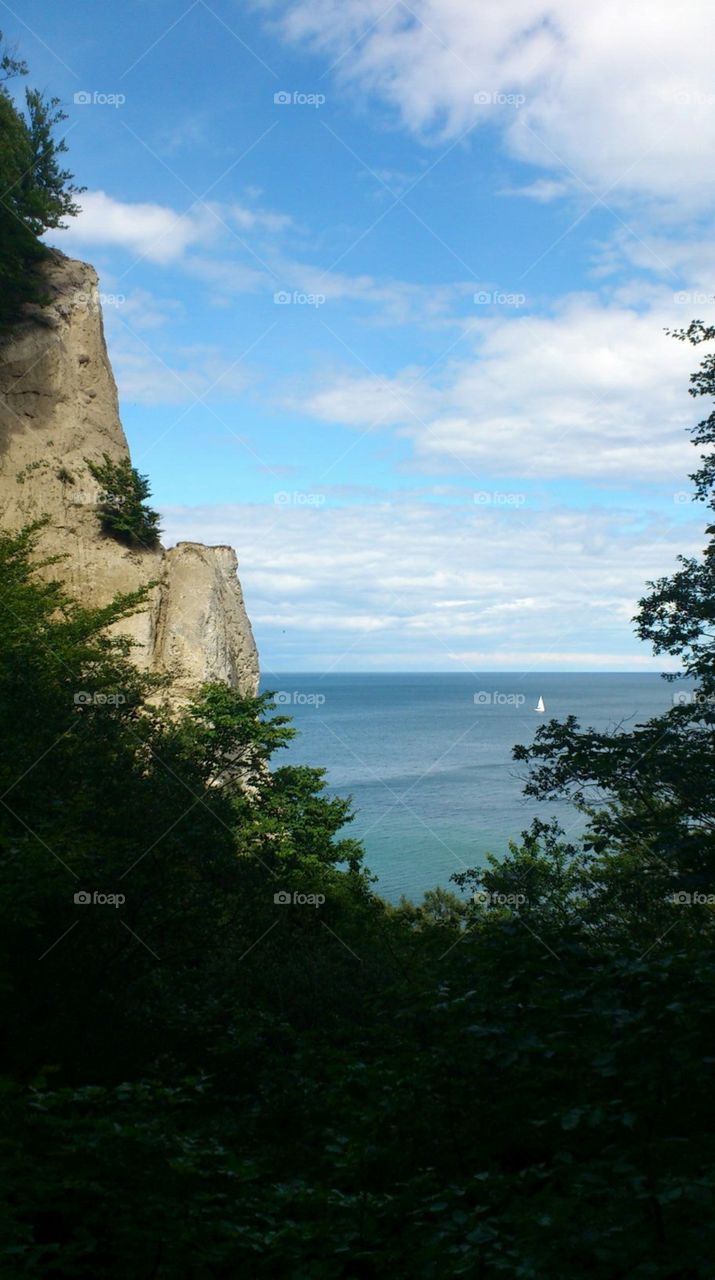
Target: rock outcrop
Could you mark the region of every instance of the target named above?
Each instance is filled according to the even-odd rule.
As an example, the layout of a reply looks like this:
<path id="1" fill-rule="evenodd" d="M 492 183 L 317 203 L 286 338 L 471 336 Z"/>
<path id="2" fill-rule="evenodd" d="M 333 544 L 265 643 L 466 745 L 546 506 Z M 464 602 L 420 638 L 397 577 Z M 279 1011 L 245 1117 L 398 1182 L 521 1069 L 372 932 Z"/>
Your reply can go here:
<path id="1" fill-rule="evenodd" d="M 232 548 L 183 542 L 170 549 L 134 550 L 102 533 L 97 516 L 99 489 L 87 466 L 87 459 L 99 463 L 106 454 L 116 463 L 130 456 L 119 416 L 117 392 L 105 345 L 96 273 L 90 266 L 54 252 L 44 269 L 48 304 L 28 307 L 26 316 L 0 343 L 0 524 L 12 531 L 46 514 L 50 522 L 41 537 L 41 553 L 62 555 L 62 561 L 43 573 L 63 578 L 72 594 L 87 605 L 104 605 L 120 592 L 130 592 L 153 582 L 146 607 L 116 627 L 134 641 L 133 659 L 142 670 L 171 674 L 170 697 L 182 702 L 205 681 L 223 681 L 247 694 L 257 691 L 258 659 L 236 572 L 238 563 Z"/>

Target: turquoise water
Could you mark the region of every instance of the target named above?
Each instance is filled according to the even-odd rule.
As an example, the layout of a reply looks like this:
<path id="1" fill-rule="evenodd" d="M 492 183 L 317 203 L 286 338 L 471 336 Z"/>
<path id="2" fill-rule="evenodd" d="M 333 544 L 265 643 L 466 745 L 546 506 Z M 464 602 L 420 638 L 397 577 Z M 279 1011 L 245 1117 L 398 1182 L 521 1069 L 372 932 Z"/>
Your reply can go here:
<path id="1" fill-rule="evenodd" d="M 521 767 L 511 760 L 511 746 L 532 741 L 536 726 L 552 716 L 561 719 L 570 714 L 600 730 L 631 725 L 666 710 L 672 703 L 674 688 L 657 674 L 624 673 L 350 674 L 273 674 L 262 686 L 280 693 L 281 710 L 292 716 L 300 736 L 275 761 L 326 767 L 331 793 L 352 796 L 357 817 L 348 832 L 364 842 L 367 864 L 378 877 L 377 890 L 394 902 L 403 894 L 418 899 L 427 888 L 448 884 L 451 873 L 483 862 L 486 852 L 506 852 L 507 841 L 529 826 L 533 817 L 557 815 L 573 836 L 580 830 L 580 817 L 564 802 L 538 802 L 522 797 Z M 545 717 L 533 710 L 542 695 L 546 706 Z"/>

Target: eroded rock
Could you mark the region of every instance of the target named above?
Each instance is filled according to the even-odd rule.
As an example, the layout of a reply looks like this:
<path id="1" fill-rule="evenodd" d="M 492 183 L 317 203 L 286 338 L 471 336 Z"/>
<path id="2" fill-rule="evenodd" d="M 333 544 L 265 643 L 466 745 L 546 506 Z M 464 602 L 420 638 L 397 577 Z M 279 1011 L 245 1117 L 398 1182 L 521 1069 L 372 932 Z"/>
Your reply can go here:
<path id="1" fill-rule="evenodd" d="M 50 523 L 41 536 L 40 553 L 63 556 L 61 563 L 42 571 L 47 577 L 62 577 L 74 596 L 88 605 L 104 605 L 120 592 L 131 592 L 153 581 L 146 608 L 115 628 L 135 641 L 132 658 L 142 670 L 170 674 L 169 696 L 183 702 L 206 680 L 224 681 L 245 693 L 254 693 L 258 685 L 258 658 L 236 571 L 238 563 L 233 549 L 184 542 L 171 549 L 129 549 L 101 532 L 96 512 L 99 489 L 85 461 L 100 462 L 106 453 L 115 463 L 130 456 L 119 416 L 117 392 L 106 349 L 94 268 L 55 252 L 44 269 L 49 300 L 46 308 L 34 308 L 0 343 L 0 522 L 11 531 L 46 514 Z"/>

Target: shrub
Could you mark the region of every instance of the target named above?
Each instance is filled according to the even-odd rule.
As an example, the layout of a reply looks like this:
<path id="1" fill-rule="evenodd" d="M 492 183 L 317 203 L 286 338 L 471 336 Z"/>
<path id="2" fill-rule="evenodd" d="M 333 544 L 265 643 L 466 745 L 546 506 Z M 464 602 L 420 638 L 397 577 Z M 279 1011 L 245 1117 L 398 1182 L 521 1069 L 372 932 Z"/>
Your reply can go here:
<path id="1" fill-rule="evenodd" d="M 98 505 L 98 512 L 103 532 L 128 545 L 152 549 L 158 547 L 160 537 L 159 514 L 145 502 L 150 495 L 149 480 L 135 469 L 127 458 L 114 463 L 106 453 L 101 464 L 87 460 L 87 465 L 94 479 L 101 485 L 102 489 Z"/>

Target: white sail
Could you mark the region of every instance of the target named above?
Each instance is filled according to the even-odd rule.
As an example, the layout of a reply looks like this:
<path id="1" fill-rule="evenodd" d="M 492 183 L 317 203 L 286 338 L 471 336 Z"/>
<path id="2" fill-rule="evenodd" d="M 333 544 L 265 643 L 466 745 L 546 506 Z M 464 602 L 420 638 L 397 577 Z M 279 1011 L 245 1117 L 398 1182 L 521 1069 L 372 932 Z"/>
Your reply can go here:
<path id="1" fill-rule="evenodd" d="M 537 703 L 536 707 L 533 709 L 537 712 L 543 713 L 545 710 L 545 705 L 544 701 L 543 696 L 540 696 Z"/>

